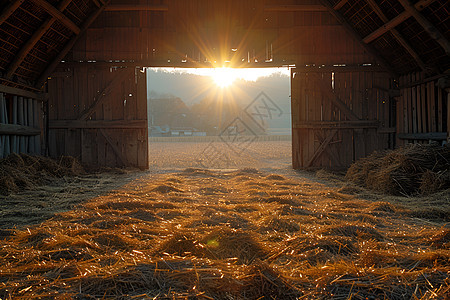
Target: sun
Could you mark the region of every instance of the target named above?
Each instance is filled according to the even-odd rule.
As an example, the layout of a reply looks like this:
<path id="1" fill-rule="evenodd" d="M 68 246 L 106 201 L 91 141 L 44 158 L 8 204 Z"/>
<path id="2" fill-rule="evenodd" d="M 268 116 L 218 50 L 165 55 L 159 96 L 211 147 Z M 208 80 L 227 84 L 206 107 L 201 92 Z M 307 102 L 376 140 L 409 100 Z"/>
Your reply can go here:
<path id="1" fill-rule="evenodd" d="M 213 69 L 210 76 L 216 85 L 221 88 L 225 88 L 231 86 L 234 81 L 238 78 L 238 74 L 231 68 L 221 67 L 223 68 L 217 68 Z"/>

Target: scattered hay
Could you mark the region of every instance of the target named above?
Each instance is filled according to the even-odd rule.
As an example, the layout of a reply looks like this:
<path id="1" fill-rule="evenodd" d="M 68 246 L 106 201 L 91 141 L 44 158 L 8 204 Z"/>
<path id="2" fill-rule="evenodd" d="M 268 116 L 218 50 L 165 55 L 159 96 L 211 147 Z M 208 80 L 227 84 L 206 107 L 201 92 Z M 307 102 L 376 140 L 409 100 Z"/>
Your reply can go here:
<path id="1" fill-rule="evenodd" d="M 245 231 L 224 227 L 216 230 L 205 236 L 202 240 L 202 244 L 205 245 L 209 252 L 211 258 L 220 259 L 236 259 L 236 263 L 241 264 L 249 264 L 256 259 L 263 259 L 267 256 L 267 252 L 262 245 L 254 236 Z"/>
<path id="2" fill-rule="evenodd" d="M 284 176 L 273 174 L 269 175 L 265 177 L 267 180 L 282 181 L 286 181 L 287 180 Z"/>
<path id="3" fill-rule="evenodd" d="M 162 193 L 160 194 L 165 194 L 173 192 L 183 192 L 183 191 L 174 187 L 170 185 L 160 185 L 151 190 L 153 192 Z"/>
<path id="4" fill-rule="evenodd" d="M 375 229 L 371 227 L 358 225 L 353 225 L 347 224 L 345 225 L 335 225 L 325 229 L 322 233 L 324 235 L 335 235 L 349 237 L 356 237 L 367 240 L 376 240 L 380 241 L 384 239 L 382 234 Z"/>
<path id="5" fill-rule="evenodd" d="M 279 299 L 445 299 L 450 285 L 449 225 L 429 222 L 408 217 L 414 212 L 406 202 L 400 205 L 390 203 L 391 199 L 412 200 L 404 197 L 384 197 L 382 201 L 371 202 L 313 183 L 298 182 L 284 194 L 278 195 L 279 184 L 265 174 L 238 175 L 234 173 L 212 172 L 211 178 L 202 171 L 199 176 L 184 176 L 169 174 L 148 177 L 114 192 L 95 198 L 71 211 L 62 213 L 38 226 L 0 233 L 0 298 L 9 299 Z M 449 202 L 434 193 L 421 208 L 433 213 L 435 207 Z M 179 196 L 174 192 L 162 193 L 150 191 L 164 185 L 185 191 Z M 248 180 L 261 185 L 260 189 L 247 185 Z M 234 180 L 243 175 L 246 180 Z M 301 185 L 303 194 L 296 190 Z"/>
<path id="6" fill-rule="evenodd" d="M 395 207 L 395 206 L 388 202 L 380 201 L 378 202 L 371 203 L 368 210 L 371 212 L 376 212 L 393 213 L 397 212 L 397 209 Z"/>
<path id="7" fill-rule="evenodd" d="M 37 185 L 52 181 L 55 178 L 59 178 L 65 176 L 76 176 L 85 174 L 85 170 L 77 160 L 73 157 L 63 156 L 58 160 L 54 160 L 50 158 L 41 156 L 34 156 L 26 154 L 20 154 L 12 153 L 6 158 L 0 160 L 0 195 L 8 195 L 13 192 L 17 192 L 22 190 L 31 188 Z"/>
<path id="8" fill-rule="evenodd" d="M 394 151 L 376 152 L 371 155 L 356 162 L 349 168 L 346 175 L 346 179 L 358 185 L 364 186 L 373 190 L 388 194 L 408 196 L 413 195 L 434 193 L 440 190 L 450 188 L 450 147 L 444 147 L 437 145 L 412 144 Z"/>

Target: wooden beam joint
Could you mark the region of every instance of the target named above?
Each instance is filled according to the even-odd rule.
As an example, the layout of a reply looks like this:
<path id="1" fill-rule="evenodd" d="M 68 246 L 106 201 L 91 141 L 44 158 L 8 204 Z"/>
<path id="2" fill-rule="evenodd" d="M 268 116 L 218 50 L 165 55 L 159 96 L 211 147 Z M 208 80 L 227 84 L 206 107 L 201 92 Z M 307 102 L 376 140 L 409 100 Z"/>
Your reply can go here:
<path id="1" fill-rule="evenodd" d="M 82 30 L 71 20 L 59 10 L 52 5 L 47 2 L 48 1 L 42 0 L 32 0 L 34 3 L 40 6 L 46 10 L 49 14 L 56 18 L 76 34 L 79 34 Z"/>

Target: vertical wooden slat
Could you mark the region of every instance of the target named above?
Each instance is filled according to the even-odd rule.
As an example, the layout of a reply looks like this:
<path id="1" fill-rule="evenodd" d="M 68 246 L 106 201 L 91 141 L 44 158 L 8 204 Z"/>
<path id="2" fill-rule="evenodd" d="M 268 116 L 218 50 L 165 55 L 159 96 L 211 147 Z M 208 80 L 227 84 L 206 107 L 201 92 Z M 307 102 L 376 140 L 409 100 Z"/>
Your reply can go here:
<path id="1" fill-rule="evenodd" d="M 446 88 L 447 98 L 447 143 L 449 146 L 450 142 L 450 88 Z"/>
<path id="2" fill-rule="evenodd" d="M 423 131 L 424 133 L 429 132 L 427 110 L 426 84 L 421 84 L 420 90 L 421 106 L 422 106 L 421 109 L 422 114 L 421 115 Z"/>
<path id="3" fill-rule="evenodd" d="M 418 132 L 417 123 L 417 102 L 416 95 L 417 97 L 416 91 L 416 87 L 414 86 L 412 87 L 411 88 L 411 105 L 412 103 L 411 109 L 411 113 L 410 117 L 412 118 L 412 133 L 416 133 Z M 413 76 L 412 80 L 415 81 L 415 76 L 413 73 L 412 77 Z"/>
<path id="4" fill-rule="evenodd" d="M 13 96 L 12 113 L 12 124 L 18 124 L 18 98 L 17 96 Z M 12 135 L 12 144 L 11 151 L 15 153 L 17 153 L 18 152 L 19 140 L 18 136 L 14 135 L 13 137 Z"/>
<path id="5" fill-rule="evenodd" d="M 431 120 L 431 130 L 432 132 L 436 132 L 437 131 L 436 108 L 436 96 L 434 82 L 429 82 L 428 87 L 430 90 L 431 112 L 430 110 Z"/>
<path id="6" fill-rule="evenodd" d="M 40 122 L 39 118 L 40 114 L 39 109 L 40 111 L 40 104 L 37 100 L 33 100 L 33 115 L 34 113 L 33 120 L 33 127 L 36 128 L 40 128 Z M 34 150 L 33 152 L 38 155 L 42 154 L 41 153 L 40 146 L 40 135 L 36 135 L 38 136 L 34 136 Z"/>
<path id="7" fill-rule="evenodd" d="M 33 99 L 29 98 L 31 99 L 28 99 L 28 104 L 27 108 L 28 112 L 27 114 L 28 118 L 28 126 L 33 127 L 34 123 L 33 103 Z M 34 136 L 29 136 L 28 138 L 27 136 L 28 144 L 28 153 L 34 153 L 35 146 L 34 144 L 34 140 L 35 142 Z"/>
<path id="8" fill-rule="evenodd" d="M 442 95 L 442 90 L 439 86 L 437 89 L 437 117 L 438 115 L 437 124 L 437 131 L 439 132 L 443 132 L 443 109 L 442 105 L 443 105 L 442 99 L 443 93 Z"/>
<path id="9" fill-rule="evenodd" d="M 396 145 L 399 146 L 403 146 L 403 140 L 402 140 L 398 138 L 398 134 L 404 132 L 403 112 L 404 106 L 404 102 L 403 91 L 405 90 L 401 90 L 401 95 L 395 98 L 396 102 Z M 399 83 L 401 86 L 402 82 L 402 77 L 400 77 L 399 79 Z"/>
<path id="10" fill-rule="evenodd" d="M 0 123 L 7 123 L 4 117 L 6 115 L 4 110 L 6 110 L 6 105 L 4 105 L 4 100 L 3 93 L 0 93 Z M 5 149 L 6 135 L 0 135 L 0 159 L 5 157 Z"/>

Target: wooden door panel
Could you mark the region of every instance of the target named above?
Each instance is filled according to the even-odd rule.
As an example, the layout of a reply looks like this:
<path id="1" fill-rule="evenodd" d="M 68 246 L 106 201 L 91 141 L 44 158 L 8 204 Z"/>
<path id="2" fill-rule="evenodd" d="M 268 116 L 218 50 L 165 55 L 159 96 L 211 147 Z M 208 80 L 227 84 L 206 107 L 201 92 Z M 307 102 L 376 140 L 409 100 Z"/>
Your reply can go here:
<path id="1" fill-rule="evenodd" d="M 293 140 L 293 168 L 342 168 L 347 167 L 356 159 L 367 156 L 375 150 L 388 148 L 388 140 L 386 136 L 377 132 L 382 124 L 389 124 L 390 113 L 386 108 L 386 91 L 389 87 L 389 78 L 385 73 L 365 72 L 360 71 L 352 72 L 322 72 L 319 68 L 309 72 L 293 69 L 291 75 L 292 124 Z"/>
<path id="2" fill-rule="evenodd" d="M 148 168 L 148 136 L 146 83 L 145 70 L 133 68 L 112 68 L 104 69 L 84 66 L 72 68 L 72 75 L 61 77 L 54 77 L 49 81 L 50 107 L 50 149 L 54 148 L 58 151 L 52 150 L 53 156 L 75 154 L 84 163 L 89 165 L 114 167 L 129 166 L 143 169 Z M 56 134 L 51 132 L 64 132 L 64 146 L 57 146 Z M 64 89 L 61 89 L 61 81 L 64 81 Z M 69 111 L 67 107 L 74 108 Z"/>

